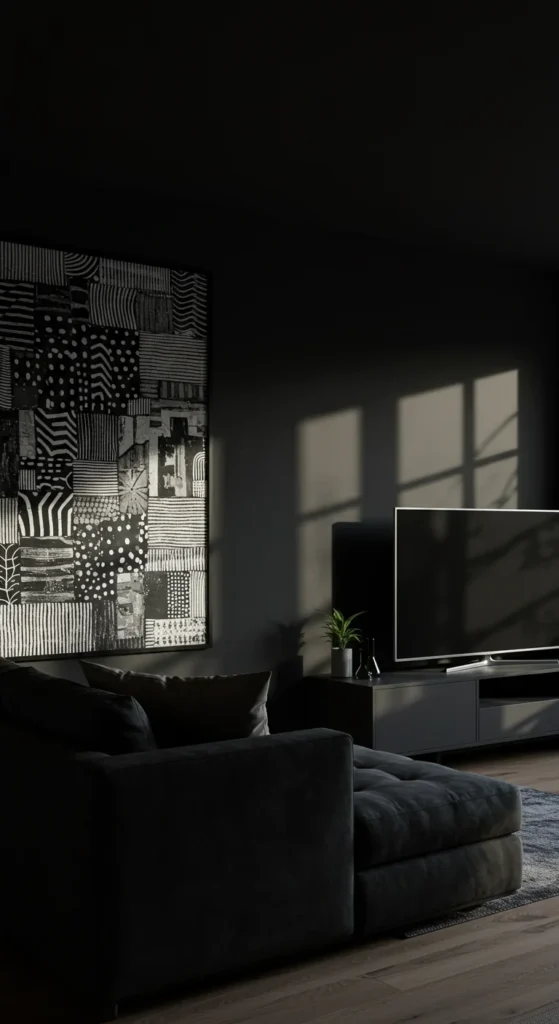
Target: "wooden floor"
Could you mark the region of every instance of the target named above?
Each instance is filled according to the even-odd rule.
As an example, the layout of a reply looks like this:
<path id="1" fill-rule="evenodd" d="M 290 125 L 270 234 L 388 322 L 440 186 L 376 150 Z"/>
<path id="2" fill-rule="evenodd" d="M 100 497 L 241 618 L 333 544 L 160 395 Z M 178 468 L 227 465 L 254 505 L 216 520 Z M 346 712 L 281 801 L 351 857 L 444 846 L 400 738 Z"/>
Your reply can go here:
<path id="1" fill-rule="evenodd" d="M 559 1001 L 559 897 L 412 939 L 378 941 L 224 986 L 122 1014 L 123 1024 L 298 1024 L 447 1024 L 490 1024 L 514 1019 Z M 0 1019 L 3 1024 L 42 1024 L 43 1020 L 66 1024 L 81 1024 L 82 1018 L 69 1008 L 63 1008 L 55 996 L 8 965 L 0 965 Z M 559 750 L 517 750 L 445 763 L 548 791 L 559 792 Z"/>

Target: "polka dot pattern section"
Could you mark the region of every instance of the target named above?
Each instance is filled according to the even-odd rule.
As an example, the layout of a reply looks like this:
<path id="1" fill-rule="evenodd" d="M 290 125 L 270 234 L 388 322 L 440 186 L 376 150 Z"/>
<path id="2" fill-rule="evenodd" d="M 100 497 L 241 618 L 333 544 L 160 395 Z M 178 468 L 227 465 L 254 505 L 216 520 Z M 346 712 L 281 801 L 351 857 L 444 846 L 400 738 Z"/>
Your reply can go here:
<path id="1" fill-rule="evenodd" d="M 88 351 L 90 362 L 90 375 L 86 384 L 82 383 L 80 399 L 82 411 L 88 411 L 126 415 L 129 400 L 137 398 L 140 386 L 139 367 L 139 335 L 137 331 L 124 328 L 105 327 L 87 323 L 72 325 L 72 334 L 78 341 L 78 347 L 81 352 L 84 346 Z"/>
<path id="2" fill-rule="evenodd" d="M 69 316 L 60 313 L 36 313 L 36 330 L 35 349 L 38 359 L 37 382 L 37 407 L 50 411 L 58 411 L 75 412 L 81 408 L 83 399 L 89 390 L 90 368 L 90 358 L 86 339 L 79 338 Z"/>
<path id="3" fill-rule="evenodd" d="M 12 407 L 19 409 L 31 409 L 37 405 L 38 394 L 37 390 L 39 374 L 39 364 L 36 352 L 33 350 L 24 352 L 14 351 L 12 355 Z"/>
<path id="4" fill-rule="evenodd" d="M 75 589 L 77 599 L 84 601 L 99 600 L 116 597 L 118 580 L 120 576 L 128 573 L 142 571 L 145 567 L 147 555 L 147 525 L 145 516 L 133 516 L 119 515 L 116 519 L 104 520 L 99 523 L 74 524 L 74 537 L 76 572 L 76 582 Z"/>
<path id="5" fill-rule="evenodd" d="M 74 523 L 99 525 L 103 520 L 112 520 L 117 519 L 120 513 L 118 496 L 75 496 L 74 503 Z"/>
<path id="6" fill-rule="evenodd" d="M 168 574 L 168 618 L 185 617 L 190 614 L 190 572 L 173 571 Z"/>

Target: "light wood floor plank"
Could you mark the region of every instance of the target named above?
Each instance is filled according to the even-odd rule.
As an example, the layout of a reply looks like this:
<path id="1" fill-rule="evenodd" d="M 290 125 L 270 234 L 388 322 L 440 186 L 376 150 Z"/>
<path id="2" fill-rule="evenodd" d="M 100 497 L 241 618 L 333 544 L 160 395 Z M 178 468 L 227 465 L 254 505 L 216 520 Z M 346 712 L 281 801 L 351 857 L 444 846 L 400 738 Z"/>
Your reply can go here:
<path id="1" fill-rule="evenodd" d="M 149 1015 L 131 1018 L 135 1024 L 217 1024 L 238 1024 L 260 1020 L 264 1024 L 320 1024 L 337 1024 L 345 1019 L 351 1024 L 367 1021 L 371 1024 L 402 1024 L 411 1020 L 435 1024 L 466 1020 L 489 1021 L 483 1014 L 493 1007 L 534 1009 L 559 996 L 559 899 L 541 902 L 539 918 L 517 919 L 514 942 L 508 942 L 506 915 L 501 915 L 445 930 L 447 936 L 454 932 L 452 944 L 446 949 L 438 932 L 439 949 L 432 945 L 429 952 L 422 951 L 424 937 L 404 941 L 394 940 L 392 956 L 387 951 L 377 964 L 374 960 L 374 945 L 362 950 L 349 977 L 347 964 L 343 971 L 343 980 L 325 973 L 326 963 L 317 964 L 315 975 L 309 978 L 309 988 L 284 997 L 271 976 L 268 995 L 261 991 L 256 998 L 247 994 L 235 1005 L 236 1001 L 198 1008 L 186 999 L 169 1010 L 168 1015 L 160 1018 Z M 474 926 L 489 921 L 495 922 L 481 940 L 484 949 L 476 950 Z M 410 947 L 408 970 L 398 970 L 398 951 L 403 946 Z M 549 904 L 555 904 L 555 911 L 545 913 Z M 498 918 L 504 919 L 505 930 L 501 927 Z M 381 980 L 381 988 L 370 985 Z M 453 1016 L 459 1010 L 467 1016 Z"/>

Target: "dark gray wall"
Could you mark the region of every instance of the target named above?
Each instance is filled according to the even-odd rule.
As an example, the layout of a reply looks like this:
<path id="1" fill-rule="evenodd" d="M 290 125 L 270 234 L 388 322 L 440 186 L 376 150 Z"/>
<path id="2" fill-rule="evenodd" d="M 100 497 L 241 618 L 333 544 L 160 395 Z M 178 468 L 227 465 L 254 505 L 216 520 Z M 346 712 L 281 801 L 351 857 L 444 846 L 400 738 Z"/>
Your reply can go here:
<path id="1" fill-rule="evenodd" d="M 526 270 L 494 265 L 471 256 L 385 248 L 359 237 L 318 235 L 270 222 L 255 224 L 241 217 L 148 196 L 57 185 L 5 182 L 0 202 L 0 236 L 104 251 L 149 261 L 168 261 L 204 267 L 213 273 L 214 312 L 211 400 L 212 563 L 210 576 L 214 644 L 208 651 L 108 657 L 107 663 L 187 673 L 242 670 L 269 666 L 297 652 L 280 636 L 279 625 L 310 617 L 305 648 L 306 667 L 320 666 L 326 655 L 314 614 L 330 602 L 330 537 L 332 523 L 344 519 L 389 520 L 398 495 L 399 401 L 407 397 L 463 384 L 465 433 L 472 432 L 472 390 L 476 379 L 518 371 L 518 437 L 504 424 L 507 443 L 518 447 L 518 506 L 556 507 L 556 330 L 553 280 Z M 448 435 L 457 426 L 447 421 L 449 391 L 407 411 L 430 423 L 423 441 L 421 423 L 412 431 L 419 476 L 438 477 L 433 452 L 441 444 L 443 486 L 448 476 Z M 464 502 L 472 501 L 474 444 L 463 442 Z M 69 675 L 79 671 L 76 661 L 45 662 L 46 669 Z M 495 402 L 507 420 L 507 399 L 497 388 Z"/>

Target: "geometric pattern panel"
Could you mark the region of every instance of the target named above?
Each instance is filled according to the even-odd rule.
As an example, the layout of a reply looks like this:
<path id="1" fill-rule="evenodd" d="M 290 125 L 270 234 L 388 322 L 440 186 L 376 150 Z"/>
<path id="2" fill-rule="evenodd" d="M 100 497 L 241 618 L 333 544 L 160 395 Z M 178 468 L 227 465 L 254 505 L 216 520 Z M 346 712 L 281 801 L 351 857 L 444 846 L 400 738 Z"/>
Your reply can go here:
<path id="1" fill-rule="evenodd" d="M 199 646 L 205 643 L 204 638 L 206 634 L 206 618 L 183 617 L 185 618 L 147 619 L 145 625 L 146 647 L 151 649 L 165 647 L 165 648 L 181 646 Z"/>
<path id="2" fill-rule="evenodd" d="M 0 657 L 24 659 L 207 646 L 208 534 L 207 454 L 208 279 L 205 274 L 57 249 L 0 242 Z"/>
<path id="3" fill-rule="evenodd" d="M 74 587 L 74 548 L 70 538 L 30 537 L 21 539 L 20 544 L 21 574 L 21 603 L 39 604 L 43 603 L 50 604 L 62 602 L 73 602 L 75 598 Z"/>

